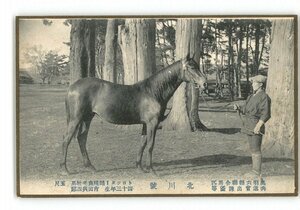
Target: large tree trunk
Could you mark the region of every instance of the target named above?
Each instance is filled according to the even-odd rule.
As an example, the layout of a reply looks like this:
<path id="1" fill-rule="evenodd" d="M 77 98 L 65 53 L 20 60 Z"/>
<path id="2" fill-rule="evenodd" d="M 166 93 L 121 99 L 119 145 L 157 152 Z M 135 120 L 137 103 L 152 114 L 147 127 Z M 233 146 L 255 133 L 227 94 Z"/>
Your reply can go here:
<path id="1" fill-rule="evenodd" d="M 81 78 L 88 77 L 95 77 L 95 22 L 92 20 L 72 20 L 72 25 L 70 37 L 71 42 L 70 55 L 70 84 L 71 84 Z"/>
<path id="2" fill-rule="evenodd" d="M 270 121 L 266 124 L 266 133 L 264 137 L 264 143 L 265 155 L 275 157 L 281 157 L 294 158 L 294 141 L 295 129 L 294 125 L 296 117 L 295 113 L 294 80 L 294 69 L 294 19 L 275 19 L 272 24 L 272 37 L 270 51 L 270 61 L 267 86 L 267 92 L 272 100 L 271 117 Z"/>
<path id="3" fill-rule="evenodd" d="M 117 20 L 115 19 L 109 19 L 107 23 L 107 27 L 105 39 L 105 59 L 104 66 L 103 79 L 112 82 L 117 83 L 117 74 L 116 63 L 117 43 L 117 37 L 118 33 L 117 24 Z"/>
<path id="4" fill-rule="evenodd" d="M 154 73 L 156 68 L 155 57 L 155 19 L 126 19 L 125 25 L 119 27 L 119 32 L 118 39 L 122 52 L 124 68 L 124 84 L 133 84 L 148 77 Z"/>
<path id="5" fill-rule="evenodd" d="M 199 99 L 199 90 L 195 88 L 193 84 L 182 83 L 175 93 L 173 99 L 173 104 L 172 109 L 163 127 L 164 130 L 186 130 L 193 131 L 202 129 L 203 130 L 207 128 L 201 123 L 199 118 L 198 111 Z M 201 20 L 189 19 L 179 19 L 177 23 L 176 34 L 176 56 L 178 60 L 184 57 L 189 53 L 194 56 L 194 60 L 199 63 L 200 57 L 200 53 L 199 49 L 200 43 L 200 38 Z"/>
<path id="6" fill-rule="evenodd" d="M 109 21 L 103 20 L 95 20 L 95 35 L 96 33 L 95 42 L 95 68 L 96 74 L 98 78 L 103 79 L 103 74 L 104 74 L 103 70 L 105 58 L 105 39 L 106 35 L 107 23 Z"/>

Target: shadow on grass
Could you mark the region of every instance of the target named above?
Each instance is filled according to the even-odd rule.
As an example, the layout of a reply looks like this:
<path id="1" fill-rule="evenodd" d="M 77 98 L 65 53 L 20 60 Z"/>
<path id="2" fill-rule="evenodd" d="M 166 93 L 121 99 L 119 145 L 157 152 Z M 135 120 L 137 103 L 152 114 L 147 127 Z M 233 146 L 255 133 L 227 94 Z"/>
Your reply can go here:
<path id="1" fill-rule="evenodd" d="M 192 170 L 194 169 L 199 171 L 199 167 L 203 166 L 207 169 L 212 168 L 221 168 L 234 166 L 247 165 L 251 165 L 252 161 L 250 156 L 241 156 L 226 154 L 218 154 L 214 155 L 201 156 L 196 158 L 188 159 L 181 159 L 163 162 L 157 163 L 153 163 L 154 168 L 155 166 L 155 171 L 160 172 L 172 171 L 172 174 L 180 173 L 186 169 Z M 134 165 L 126 167 L 121 167 L 106 169 L 98 169 L 95 173 L 104 172 L 115 172 L 125 170 L 138 170 Z M 263 158 L 263 163 L 272 162 L 292 162 L 292 159 L 280 158 Z M 91 173 L 91 171 L 85 170 L 83 169 L 79 171 L 73 172 L 71 174 Z M 138 173 L 144 173 L 139 171 Z M 173 170 L 176 169 L 176 172 Z"/>
<path id="2" fill-rule="evenodd" d="M 163 162 L 153 164 L 156 166 L 182 166 L 182 168 L 189 168 L 201 166 L 208 166 L 227 167 L 232 166 L 247 165 L 252 163 L 251 157 L 249 156 L 241 156 L 226 154 L 216 154 L 218 155 L 213 155 L 201 156 L 196 158 L 188 159 L 182 159 Z M 274 162 L 278 161 L 283 162 L 290 162 L 294 160 L 283 158 L 263 158 L 263 162 Z M 158 171 L 162 171 L 167 169 L 163 169 L 163 167 L 160 167 Z"/>
<path id="3" fill-rule="evenodd" d="M 210 128 L 206 131 L 209 132 L 215 132 L 225 134 L 235 134 L 240 132 L 241 130 L 241 128 Z"/>
<path id="4" fill-rule="evenodd" d="M 209 108 L 211 109 L 199 109 L 200 112 L 213 112 L 211 113 L 215 112 L 226 113 L 224 112 L 229 113 L 236 113 L 236 111 L 227 109 L 213 109 Z"/>

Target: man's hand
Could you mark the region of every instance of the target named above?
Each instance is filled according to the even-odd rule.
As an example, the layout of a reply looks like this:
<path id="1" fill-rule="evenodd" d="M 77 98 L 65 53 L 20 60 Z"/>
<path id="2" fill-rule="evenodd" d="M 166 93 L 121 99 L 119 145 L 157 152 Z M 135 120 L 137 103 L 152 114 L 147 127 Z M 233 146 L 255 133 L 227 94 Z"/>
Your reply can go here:
<path id="1" fill-rule="evenodd" d="M 261 120 L 259 120 L 254 129 L 254 133 L 256 134 L 260 134 L 260 132 L 261 126 L 265 123 Z"/>
<path id="2" fill-rule="evenodd" d="M 233 109 L 236 110 L 240 110 L 240 106 L 237 104 L 233 104 Z"/>

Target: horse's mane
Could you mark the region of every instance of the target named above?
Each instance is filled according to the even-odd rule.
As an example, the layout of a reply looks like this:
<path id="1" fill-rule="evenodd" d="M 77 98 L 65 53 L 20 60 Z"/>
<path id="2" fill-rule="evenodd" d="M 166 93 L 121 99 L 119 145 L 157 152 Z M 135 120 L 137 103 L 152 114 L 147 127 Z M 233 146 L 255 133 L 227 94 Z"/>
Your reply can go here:
<path id="1" fill-rule="evenodd" d="M 150 94 L 156 97 L 157 99 L 162 100 L 166 98 L 169 91 L 173 90 L 176 85 L 181 81 L 179 81 L 179 77 L 181 66 L 181 61 L 176 61 L 176 62 L 165 68 L 161 70 L 155 74 L 144 80 L 138 83 L 135 85 L 140 86 L 140 88 L 144 89 Z"/>

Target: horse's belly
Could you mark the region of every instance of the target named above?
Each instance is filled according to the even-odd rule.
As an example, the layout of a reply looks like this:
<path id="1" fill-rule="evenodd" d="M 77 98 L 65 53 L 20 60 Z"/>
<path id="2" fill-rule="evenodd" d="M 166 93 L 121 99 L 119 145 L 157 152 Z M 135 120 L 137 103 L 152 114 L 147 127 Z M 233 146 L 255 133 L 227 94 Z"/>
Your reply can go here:
<path id="1" fill-rule="evenodd" d="M 135 109 L 127 106 L 123 104 L 122 105 L 118 104 L 111 104 L 104 107 L 97 107 L 95 110 L 96 113 L 103 119 L 111 123 L 118 124 L 139 124 L 141 123 L 140 118 L 138 111 L 138 110 Z"/>

